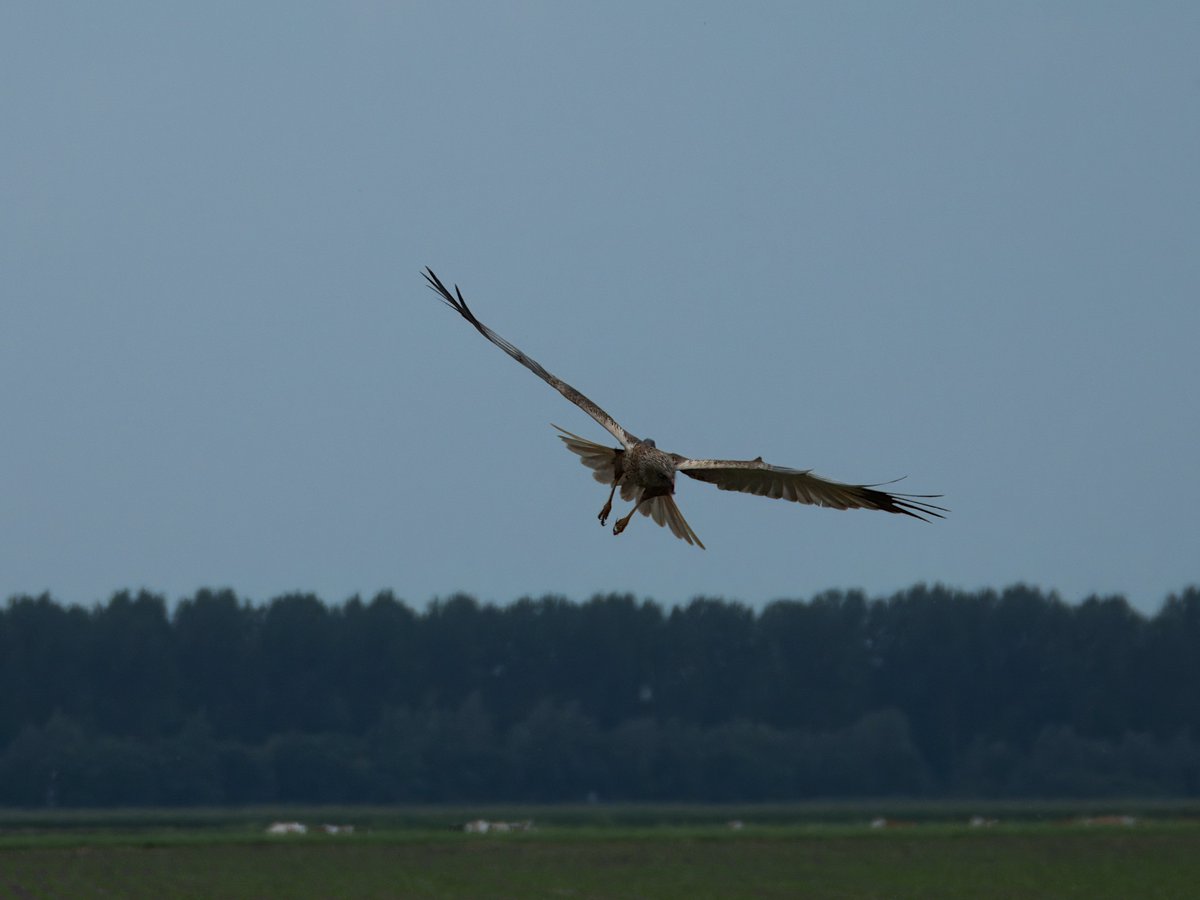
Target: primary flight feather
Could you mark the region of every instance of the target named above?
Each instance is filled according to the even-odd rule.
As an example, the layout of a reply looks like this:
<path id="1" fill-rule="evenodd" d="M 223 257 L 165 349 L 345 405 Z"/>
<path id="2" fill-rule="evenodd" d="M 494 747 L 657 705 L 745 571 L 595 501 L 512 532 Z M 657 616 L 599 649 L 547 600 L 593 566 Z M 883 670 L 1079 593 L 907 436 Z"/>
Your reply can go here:
<path id="1" fill-rule="evenodd" d="M 618 487 L 623 500 L 635 502 L 628 514 L 614 523 L 613 535 L 622 533 L 637 510 L 691 545 L 705 547 L 682 515 L 673 498 L 676 471 L 724 489 L 836 509 L 874 509 L 928 521 L 927 516 L 941 518 L 946 509 L 924 501 L 941 496 L 892 493 L 879 489 L 879 485 L 843 484 L 813 475 L 811 471 L 769 465 L 760 458 L 752 460 L 695 459 L 659 450 L 652 439 L 640 439 L 627 431 L 600 407 L 479 321 L 471 311 L 456 284 L 453 294 L 429 267 L 422 274 L 439 297 L 491 342 L 535 374 L 594 419 L 622 445 L 616 448 L 593 442 L 555 426 L 568 449 L 578 455 L 597 481 L 612 487 L 598 518 L 605 525 Z"/>

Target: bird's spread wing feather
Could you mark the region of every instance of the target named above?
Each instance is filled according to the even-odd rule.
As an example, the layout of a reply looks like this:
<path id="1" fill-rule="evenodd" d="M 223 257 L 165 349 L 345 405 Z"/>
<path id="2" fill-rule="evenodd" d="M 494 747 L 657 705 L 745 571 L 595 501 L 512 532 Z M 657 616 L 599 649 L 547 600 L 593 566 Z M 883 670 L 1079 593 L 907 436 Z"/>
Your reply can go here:
<path id="1" fill-rule="evenodd" d="M 946 509 L 924 501 L 937 498 L 941 495 L 900 494 L 879 490 L 877 485 L 851 485 L 828 480 L 812 474 L 809 470 L 800 470 L 770 465 L 760 460 L 731 460 L 693 459 L 675 455 L 677 469 L 692 478 L 716 485 L 721 490 L 736 491 L 837 509 L 872 509 L 907 515 L 928 522 L 927 516 L 941 518 Z"/>
<path id="2" fill-rule="evenodd" d="M 538 363 L 477 319 L 467 305 L 458 287 L 451 293 L 431 269 L 427 268 L 423 274 L 430 286 L 445 303 L 461 315 L 486 338 L 558 391 L 568 400 L 580 408 L 614 436 L 626 449 L 637 442 L 637 438 L 627 432 L 607 413 L 584 395 L 546 370 Z"/>
<path id="3" fill-rule="evenodd" d="M 583 464 L 593 470 L 593 476 L 596 481 L 611 485 L 622 475 L 621 463 L 624 452 L 623 450 L 602 445 L 576 435 L 556 425 L 551 425 L 560 432 L 559 438 L 564 441 L 568 449 L 579 456 Z"/>

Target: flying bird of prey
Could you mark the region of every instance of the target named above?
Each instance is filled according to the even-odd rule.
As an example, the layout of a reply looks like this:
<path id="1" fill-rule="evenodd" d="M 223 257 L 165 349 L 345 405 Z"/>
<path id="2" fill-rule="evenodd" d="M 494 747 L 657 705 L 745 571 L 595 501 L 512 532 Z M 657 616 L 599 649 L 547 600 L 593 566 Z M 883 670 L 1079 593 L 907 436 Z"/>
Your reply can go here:
<path id="1" fill-rule="evenodd" d="M 704 549 L 703 544 L 682 515 L 673 498 L 676 471 L 727 491 L 736 491 L 837 509 L 874 509 L 928 521 L 927 516 L 941 518 L 946 509 L 926 502 L 941 495 L 898 494 L 878 489 L 879 485 L 846 485 L 816 476 L 809 471 L 765 464 L 761 457 L 751 460 L 695 459 L 658 449 L 653 440 L 636 438 L 591 400 L 554 375 L 476 318 L 456 285 L 452 294 L 429 267 L 423 274 L 432 290 L 492 343 L 549 384 L 608 431 L 622 445 L 615 448 L 593 442 L 554 425 L 568 449 L 577 454 L 596 480 L 612 487 L 598 518 L 605 525 L 618 487 L 623 501 L 635 501 L 632 510 L 613 524 L 613 535 L 622 534 L 636 511 L 651 517 L 658 525 L 668 527 L 676 537 Z"/>

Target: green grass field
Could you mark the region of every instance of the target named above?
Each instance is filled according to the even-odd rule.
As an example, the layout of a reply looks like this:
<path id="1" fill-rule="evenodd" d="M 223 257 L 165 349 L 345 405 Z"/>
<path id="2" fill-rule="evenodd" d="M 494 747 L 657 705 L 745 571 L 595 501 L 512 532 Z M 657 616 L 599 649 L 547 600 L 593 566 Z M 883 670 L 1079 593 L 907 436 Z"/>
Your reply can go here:
<path id="1" fill-rule="evenodd" d="M 0 897 L 335 897 L 339 898 L 442 897 L 770 897 L 863 898 L 1196 897 L 1200 884 L 1200 822 L 1190 809 L 1163 810 L 1132 825 L 1085 824 L 1056 807 L 1011 808 L 996 826 L 970 827 L 960 810 L 921 805 L 897 812 L 898 825 L 871 829 L 867 809 L 846 807 L 530 809 L 510 810 L 280 810 L 0 814 Z M 265 836 L 265 824 L 279 818 L 356 823 L 354 835 Z M 530 833 L 465 834 L 452 826 L 475 817 L 533 818 L 538 827 Z M 723 822 L 740 817 L 746 827 L 734 831 Z"/>

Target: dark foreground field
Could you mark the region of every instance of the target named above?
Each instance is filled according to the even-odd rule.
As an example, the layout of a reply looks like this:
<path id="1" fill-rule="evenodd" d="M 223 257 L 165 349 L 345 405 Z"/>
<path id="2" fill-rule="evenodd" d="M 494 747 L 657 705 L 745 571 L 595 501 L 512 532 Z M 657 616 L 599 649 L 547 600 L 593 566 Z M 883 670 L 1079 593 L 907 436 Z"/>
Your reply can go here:
<path id="1" fill-rule="evenodd" d="M 789 825 L 780 809 L 763 816 L 767 824 L 754 824 L 752 810 L 740 810 L 747 824 L 736 830 L 723 823 L 706 824 L 687 815 L 665 816 L 664 824 L 648 825 L 635 815 L 588 822 L 586 816 L 553 818 L 528 833 L 466 834 L 417 820 L 406 827 L 389 827 L 379 815 L 351 834 L 268 837 L 242 813 L 225 821 L 212 814 L 192 822 L 102 822 L 94 814 L 71 821 L 10 820 L 0 834 L 0 897 L 83 897 L 463 897 L 809 897 L 866 898 L 1195 897 L 1200 880 L 1200 821 L 1182 818 L 1084 824 L 1079 818 L 980 826 L 918 818 L 874 829 L 865 821 L 824 824 L 795 820 Z M 292 813 L 286 815 L 315 823 L 332 818 Z M 342 810 L 337 819 L 350 822 L 354 811 Z"/>

